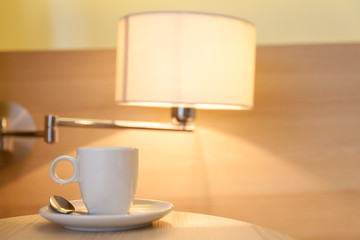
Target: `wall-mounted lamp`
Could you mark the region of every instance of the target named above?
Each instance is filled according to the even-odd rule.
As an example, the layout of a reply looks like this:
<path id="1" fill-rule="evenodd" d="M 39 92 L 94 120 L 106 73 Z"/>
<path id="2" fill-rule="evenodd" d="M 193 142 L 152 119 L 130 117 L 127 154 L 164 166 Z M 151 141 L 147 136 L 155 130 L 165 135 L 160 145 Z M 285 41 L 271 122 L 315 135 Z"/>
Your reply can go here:
<path id="1" fill-rule="evenodd" d="M 247 109 L 253 106 L 254 67 L 255 57 L 255 28 L 251 23 L 238 18 L 215 14 L 191 12 L 145 12 L 126 16 L 119 21 L 118 30 L 116 92 L 115 97 L 118 104 L 123 105 L 172 107 L 173 124 L 167 124 L 87 119 L 67 118 L 50 115 L 46 117 L 44 130 L 38 131 L 23 129 L 7 129 L 10 119 L 5 119 L 9 116 L 3 110 L 0 131 L 0 147 L 4 152 L 11 149 L 7 141 L 16 136 L 43 137 L 46 142 L 52 143 L 56 141 L 57 131 L 57 126 L 117 128 L 131 128 L 193 131 L 194 126 L 187 124 L 195 118 L 195 108 L 204 109 Z M 23 114 L 28 113 L 18 105 L 19 110 L 15 111 Z"/>

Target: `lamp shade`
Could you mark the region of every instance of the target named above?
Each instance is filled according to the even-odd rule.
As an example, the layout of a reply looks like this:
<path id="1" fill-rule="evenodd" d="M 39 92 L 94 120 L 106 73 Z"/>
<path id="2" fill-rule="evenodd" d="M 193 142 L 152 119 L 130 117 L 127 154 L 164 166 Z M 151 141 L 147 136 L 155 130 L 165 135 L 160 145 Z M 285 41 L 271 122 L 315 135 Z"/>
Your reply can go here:
<path id="1" fill-rule="evenodd" d="M 172 107 L 176 106 L 212 109 L 242 109 L 251 108 L 253 104 L 254 70 L 255 60 L 255 27 L 250 23 L 242 19 L 215 14 L 191 12 L 148 12 L 128 15 L 119 21 L 118 30 L 117 68 L 116 85 L 116 103 L 123 104 L 145 106 L 157 106 Z"/>

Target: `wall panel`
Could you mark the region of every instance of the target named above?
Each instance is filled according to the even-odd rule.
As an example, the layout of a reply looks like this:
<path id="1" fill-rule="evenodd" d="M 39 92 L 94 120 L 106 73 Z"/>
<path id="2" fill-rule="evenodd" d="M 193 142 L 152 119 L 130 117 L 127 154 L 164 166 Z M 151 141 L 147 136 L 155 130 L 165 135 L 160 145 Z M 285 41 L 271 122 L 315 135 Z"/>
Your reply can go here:
<path id="1" fill-rule="evenodd" d="M 70 199 L 81 198 L 77 184 L 59 186 L 50 179 L 48 171 L 52 159 L 61 154 L 75 155 L 76 148 L 83 146 L 138 146 L 140 150 L 140 170 L 137 197 L 166 200 L 174 203 L 176 210 L 199 212 L 229 217 L 254 223 L 280 231 L 301 239 L 360 239 L 360 145 L 360 80 L 360 44 L 338 44 L 332 45 L 310 45 L 264 46 L 258 47 L 257 56 L 255 96 L 255 109 L 248 111 L 199 111 L 196 120 L 197 130 L 193 133 L 183 133 L 137 130 L 105 130 L 60 128 L 60 143 L 49 145 L 38 139 L 32 152 L 25 160 L 0 167 L 0 217 L 5 217 L 36 213 L 40 207 L 46 204 L 50 195 L 57 194 Z M 42 127 L 44 114 L 51 113 L 63 116 L 154 121 L 169 121 L 169 112 L 165 109 L 153 109 L 116 106 L 114 102 L 115 50 L 93 50 L 86 51 L 0 52 L 0 100 L 17 102 L 27 108 L 32 114 L 38 128 Z M 70 170 L 63 170 L 63 174 L 69 174 Z"/>

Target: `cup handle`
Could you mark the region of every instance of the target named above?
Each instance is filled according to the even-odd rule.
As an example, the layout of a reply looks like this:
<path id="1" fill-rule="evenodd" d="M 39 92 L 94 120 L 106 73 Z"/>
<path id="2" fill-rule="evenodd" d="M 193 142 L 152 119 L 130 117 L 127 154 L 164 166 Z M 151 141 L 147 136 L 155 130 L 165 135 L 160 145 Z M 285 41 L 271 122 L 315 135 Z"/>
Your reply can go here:
<path id="1" fill-rule="evenodd" d="M 77 163 L 77 159 L 69 156 L 63 155 L 62 155 L 53 160 L 53 161 L 50 167 L 50 175 L 52 179 L 56 182 L 60 184 L 65 184 L 73 182 L 78 182 L 78 174 Z M 70 178 L 66 179 L 62 179 L 58 177 L 55 171 L 57 165 L 60 161 L 64 161 L 62 160 L 66 160 L 72 163 L 74 169 L 73 174 Z"/>

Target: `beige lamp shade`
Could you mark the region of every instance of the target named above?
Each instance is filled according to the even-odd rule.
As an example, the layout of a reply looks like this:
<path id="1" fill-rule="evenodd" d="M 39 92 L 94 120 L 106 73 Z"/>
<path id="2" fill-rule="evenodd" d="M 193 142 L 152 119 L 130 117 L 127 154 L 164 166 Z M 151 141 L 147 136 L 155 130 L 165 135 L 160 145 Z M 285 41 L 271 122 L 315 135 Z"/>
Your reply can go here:
<path id="1" fill-rule="evenodd" d="M 136 105 L 140 106 L 189 107 L 212 109 L 244 109 L 251 108 L 253 104 L 254 72 L 255 58 L 255 27 L 247 21 L 237 18 L 214 14 L 191 12 L 145 12 L 126 16 L 119 21 L 118 32 L 117 66 L 116 87 L 116 103 L 121 104 Z"/>

